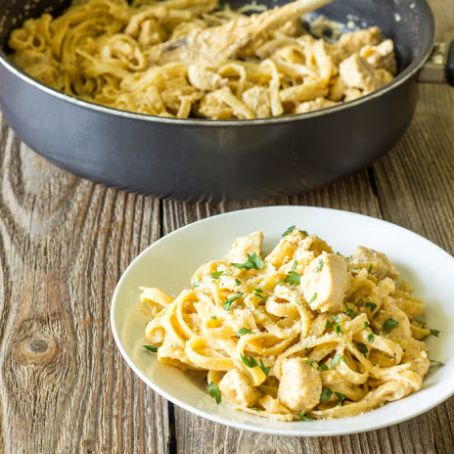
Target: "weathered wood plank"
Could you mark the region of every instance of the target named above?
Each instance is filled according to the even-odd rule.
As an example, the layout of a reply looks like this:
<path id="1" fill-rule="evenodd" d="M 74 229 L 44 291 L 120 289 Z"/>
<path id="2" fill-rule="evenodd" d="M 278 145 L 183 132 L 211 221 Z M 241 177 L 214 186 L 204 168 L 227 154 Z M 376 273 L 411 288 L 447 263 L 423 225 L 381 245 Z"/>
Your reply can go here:
<path id="1" fill-rule="evenodd" d="M 120 274 L 135 255 L 160 235 L 159 200 L 120 192 L 81 180 L 52 166 L 25 148 L 1 122 L 0 147 L 0 298 L 0 378 L 2 451 L 10 453 L 39 453 L 166 452 L 169 439 L 167 402 L 152 393 L 133 375 L 119 355 L 110 332 L 109 311 L 111 294 Z"/>

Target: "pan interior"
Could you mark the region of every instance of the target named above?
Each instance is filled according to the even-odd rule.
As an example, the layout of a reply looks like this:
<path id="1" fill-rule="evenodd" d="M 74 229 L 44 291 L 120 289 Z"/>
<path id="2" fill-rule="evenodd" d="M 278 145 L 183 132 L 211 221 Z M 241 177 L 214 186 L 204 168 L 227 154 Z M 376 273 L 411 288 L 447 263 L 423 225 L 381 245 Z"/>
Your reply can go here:
<path id="1" fill-rule="evenodd" d="M 427 53 L 432 45 L 434 26 L 431 12 L 425 0 L 409 0 L 405 1 L 389 0 L 336 0 L 312 14 L 316 16 L 322 15 L 329 19 L 345 24 L 350 22 L 361 28 L 376 25 L 380 27 L 386 37 L 391 38 L 395 43 L 398 62 L 399 72 L 417 66 Z M 70 0 L 0 0 L 0 56 L 8 53 L 7 43 L 10 32 L 28 18 L 38 17 L 46 12 L 56 15 L 61 14 L 70 4 Z M 256 0 L 256 4 L 263 4 L 270 8 L 287 3 L 287 0 Z M 227 2 L 221 1 L 221 3 L 227 3 L 235 9 L 250 3 L 252 1 L 236 0 L 231 0 Z"/>

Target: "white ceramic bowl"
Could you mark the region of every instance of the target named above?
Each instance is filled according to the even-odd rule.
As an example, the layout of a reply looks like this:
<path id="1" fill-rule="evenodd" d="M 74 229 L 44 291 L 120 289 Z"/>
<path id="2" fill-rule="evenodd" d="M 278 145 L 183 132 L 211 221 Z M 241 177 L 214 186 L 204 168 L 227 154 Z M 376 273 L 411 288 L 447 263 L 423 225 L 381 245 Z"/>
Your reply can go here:
<path id="1" fill-rule="evenodd" d="M 172 233 L 151 245 L 131 263 L 119 281 L 113 297 L 111 312 L 111 321 L 115 341 L 128 364 L 148 386 L 175 404 L 198 415 L 232 427 L 271 434 L 302 436 L 331 436 L 366 431 L 396 424 L 425 412 L 454 394 L 454 329 L 450 329 L 454 324 L 454 258 L 434 244 L 412 232 L 390 223 L 350 212 L 320 208 L 296 206 L 279 206 L 236 211 L 195 222 Z M 441 330 L 439 339 L 432 336 L 428 339 L 430 358 L 444 362 L 445 366 L 431 369 L 420 392 L 362 415 L 342 419 L 307 422 L 277 422 L 237 411 L 222 404 L 218 406 L 202 386 L 180 370 L 160 364 L 153 355 L 143 350 L 145 319 L 128 316 L 139 299 L 139 286 L 159 287 L 174 295 L 189 285 L 189 279 L 196 267 L 214 258 L 222 258 L 235 238 L 260 229 L 265 232 L 265 247 L 271 249 L 288 226 L 294 224 L 325 239 L 336 250 L 348 256 L 359 243 L 384 252 L 398 267 L 403 278 L 411 282 L 417 295 L 427 303 L 426 313 L 429 326 Z"/>

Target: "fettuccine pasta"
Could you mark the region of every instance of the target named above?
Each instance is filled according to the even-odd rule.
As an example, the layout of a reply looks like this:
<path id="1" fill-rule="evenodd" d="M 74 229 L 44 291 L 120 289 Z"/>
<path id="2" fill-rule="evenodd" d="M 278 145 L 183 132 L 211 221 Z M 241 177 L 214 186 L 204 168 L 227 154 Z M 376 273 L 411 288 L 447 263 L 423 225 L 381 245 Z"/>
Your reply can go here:
<path id="1" fill-rule="evenodd" d="M 213 119 L 252 119 L 308 112 L 352 100 L 378 89 L 392 80 L 397 71 L 392 39 L 384 39 L 377 27 L 343 34 L 338 41 L 330 42 L 307 33 L 301 25 L 301 14 L 324 4 L 329 0 L 297 0 L 284 6 L 249 16 L 250 8 L 234 11 L 227 7 L 219 9 L 217 0 L 135 0 L 130 4 L 124 0 L 78 0 L 58 18 L 47 13 L 36 19 L 30 19 L 11 33 L 8 46 L 12 49 L 11 60 L 32 77 L 57 90 L 92 102 L 124 110 L 154 115 L 183 118 L 198 117 Z"/>
<path id="2" fill-rule="evenodd" d="M 146 327 L 145 336 L 160 362 L 186 370 L 196 371 L 206 376 L 209 392 L 217 401 L 226 403 L 246 412 L 286 421 L 345 417 L 359 414 L 404 397 L 420 389 L 430 365 L 424 338 L 437 330 L 429 330 L 425 324 L 423 303 L 413 296 L 408 284 L 398 282 L 398 272 L 385 254 L 360 246 L 348 257 L 335 253 L 325 241 L 291 226 L 285 233 L 275 248 L 265 257 L 262 250 L 263 233 L 259 231 L 237 239 L 224 259 L 211 261 L 198 269 L 193 275 L 190 288 L 184 290 L 175 298 L 156 288 L 142 288 L 141 303 L 153 317 Z"/>

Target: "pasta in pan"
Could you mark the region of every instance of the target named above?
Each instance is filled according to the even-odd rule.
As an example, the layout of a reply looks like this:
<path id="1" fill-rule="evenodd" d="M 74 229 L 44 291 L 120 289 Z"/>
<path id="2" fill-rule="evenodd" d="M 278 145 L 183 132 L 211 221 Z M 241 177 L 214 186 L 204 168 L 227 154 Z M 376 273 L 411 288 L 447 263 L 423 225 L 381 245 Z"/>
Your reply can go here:
<path id="1" fill-rule="evenodd" d="M 262 251 L 263 232 L 257 232 L 237 239 L 224 259 L 212 261 L 200 267 L 193 276 L 191 288 L 184 290 L 175 298 L 156 288 L 142 288 L 141 302 L 154 317 L 146 326 L 145 337 L 150 343 L 146 348 L 157 353 L 158 360 L 167 365 L 206 374 L 209 393 L 219 402 L 224 402 L 246 412 L 286 421 L 345 417 L 360 414 L 419 390 L 430 365 L 424 338 L 438 331 L 428 329 L 423 318 L 424 304 L 414 297 L 408 284 L 398 282 L 398 271 L 383 253 L 359 246 L 349 258 L 335 253 L 325 241 L 291 226 L 285 233 L 275 248 L 265 257 Z"/>
<path id="2" fill-rule="evenodd" d="M 393 41 L 382 37 L 380 30 L 376 27 L 344 34 L 335 43 L 314 37 L 302 29 L 301 15 L 328 2 L 328 0 L 297 0 L 281 7 L 248 16 L 245 9 L 234 11 L 227 7 L 219 9 L 217 0 L 134 0 L 131 5 L 124 0 L 78 0 L 58 18 L 46 13 L 37 19 L 30 19 L 10 34 L 11 60 L 32 77 L 57 90 L 96 103 L 120 109 L 147 114 L 178 118 L 199 117 L 213 119 L 253 119 L 308 112 L 354 99 L 378 89 L 393 79 L 396 69 Z"/>

